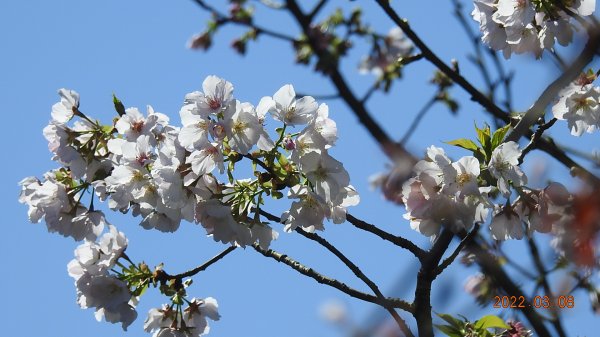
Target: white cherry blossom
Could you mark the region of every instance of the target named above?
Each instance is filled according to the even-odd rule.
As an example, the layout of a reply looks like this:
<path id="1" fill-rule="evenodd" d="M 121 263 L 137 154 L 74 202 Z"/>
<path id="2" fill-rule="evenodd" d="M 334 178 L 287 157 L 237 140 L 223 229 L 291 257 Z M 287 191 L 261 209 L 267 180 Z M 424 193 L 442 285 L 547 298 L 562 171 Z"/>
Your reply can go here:
<path id="1" fill-rule="evenodd" d="M 302 125 L 310 123 L 315 117 L 317 112 L 318 106 L 313 97 L 309 96 L 305 96 L 299 99 L 296 99 L 296 94 L 292 84 L 287 84 L 278 90 L 272 97 L 273 103 L 270 112 L 275 120 L 294 126 L 295 125 Z"/>
<path id="2" fill-rule="evenodd" d="M 243 103 L 237 102 L 235 112 L 231 117 L 226 120 L 226 133 L 228 138 L 228 142 L 232 149 L 237 152 L 243 154 L 247 154 L 254 145 L 258 142 L 262 127 L 252 105 L 248 103 Z"/>
<path id="3" fill-rule="evenodd" d="M 207 117 L 212 114 L 216 115 L 228 106 L 233 101 L 233 85 L 229 82 L 216 76 L 210 75 L 202 83 L 203 93 L 199 92 L 194 92 L 186 95 L 185 100 L 185 105 L 191 105 L 189 108 L 192 114 L 196 114 L 203 117 Z"/>
<path id="4" fill-rule="evenodd" d="M 519 166 L 519 159 L 521 155 L 521 150 L 519 150 L 517 142 L 509 141 L 498 146 L 492 153 L 492 157 L 488 166 L 491 174 L 498 180 L 497 185 L 501 193 L 506 197 L 510 196 L 510 182 L 516 187 L 525 185 L 527 182 L 527 176 L 522 171 Z"/>
<path id="5" fill-rule="evenodd" d="M 73 118 L 74 112 L 78 109 L 80 96 L 76 91 L 62 88 L 63 89 L 59 89 L 58 93 L 61 98 L 60 102 L 53 105 L 51 115 L 54 122 L 58 124 L 64 124 Z"/>

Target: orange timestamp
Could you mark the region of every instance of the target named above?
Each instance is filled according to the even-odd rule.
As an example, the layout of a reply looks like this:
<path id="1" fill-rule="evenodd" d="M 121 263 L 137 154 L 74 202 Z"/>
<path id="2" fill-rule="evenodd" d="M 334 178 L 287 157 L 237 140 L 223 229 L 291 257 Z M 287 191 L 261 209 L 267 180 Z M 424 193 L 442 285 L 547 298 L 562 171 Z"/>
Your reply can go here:
<path id="1" fill-rule="evenodd" d="M 495 296 L 493 308 L 511 308 L 516 309 L 532 307 L 537 309 L 541 308 L 545 309 L 566 308 L 575 308 L 574 296 L 568 295 L 566 296 L 559 296 L 554 298 L 547 296 L 534 296 L 532 302 L 527 302 L 524 296 Z"/>

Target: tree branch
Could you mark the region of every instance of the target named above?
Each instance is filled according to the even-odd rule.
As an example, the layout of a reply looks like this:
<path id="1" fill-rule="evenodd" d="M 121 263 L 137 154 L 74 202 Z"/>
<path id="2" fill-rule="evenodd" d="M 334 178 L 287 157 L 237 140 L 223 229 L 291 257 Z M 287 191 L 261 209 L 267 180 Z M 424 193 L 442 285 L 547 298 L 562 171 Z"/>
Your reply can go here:
<path id="1" fill-rule="evenodd" d="M 451 255 L 444 260 L 440 265 L 435 268 L 434 274 L 439 275 L 450 265 L 451 265 L 456 258 L 460 253 L 465 246 L 475 237 L 479 230 L 480 226 L 479 224 L 475 224 L 475 226 L 472 231 L 467 234 L 461 241 Z"/>
<path id="2" fill-rule="evenodd" d="M 219 20 L 223 23 L 234 23 L 234 24 L 247 27 L 252 28 L 256 31 L 257 35 L 262 34 L 270 36 L 279 39 L 290 42 L 296 42 L 296 39 L 281 33 L 258 26 L 250 22 L 235 20 L 228 16 L 222 13 L 212 6 L 208 4 L 203 0 L 192 0 L 197 4 L 203 9 L 209 12 L 213 15 Z"/>
<path id="3" fill-rule="evenodd" d="M 313 269 L 306 266 L 284 254 L 282 254 L 271 249 L 266 250 L 260 247 L 258 244 L 254 243 L 252 246 L 255 250 L 264 256 L 271 258 L 288 266 L 302 274 L 313 279 L 319 283 L 327 285 L 337 289 L 345 293 L 350 296 L 364 301 L 369 302 L 383 306 L 389 306 L 395 308 L 406 308 L 406 302 L 395 298 L 387 298 L 383 301 L 375 296 L 358 291 L 337 280 L 324 276 Z"/>
<path id="4" fill-rule="evenodd" d="M 417 276 L 417 283 L 415 291 L 414 308 L 414 316 L 417 322 L 419 337 L 434 337 L 431 310 L 432 312 L 431 301 L 431 287 L 432 283 L 436 277 L 435 270 L 444 253 L 447 249 L 454 235 L 449 229 L 444 229 L 431 249 L 427 254 L 422 264 Z"/>
<path id="5" fill-rule="evenodd" d="M 363 103 L 357 98 L 348 85 L 336 65 L 332 66 L 328 70 L 327 74 L 334 85 L 345 102 L 358 118 L 360 123 L 363 124 L 368 131 L 381 147 L 384 152 L 393 160 L 408 161 L 411 168 L 416 161 L 404 147 L 399 144 L 395 143 L 392 139 L 372 117 L 367 110 Z M 315 54 L 320 60 L 327 59 L 327 51 L 322 49 L 312 38 L 310 18 L 303 13 L 295 0 L 287 0 L 286 3 L 289 10 L 299 24 L 311 47 Z"/>
<path id="6" fill-rule="evenodd" d="M 325 239 L 314 233 L 307 232 L 300 228 L 296 228 L 296 232 L 305 237 L 320 244 L 328 250 L 339 259 L 361 280 L 372 290 L 379 300 L 385 301 L 385 297 L 379 289 L 377 285 L 362 272 L 359 267 L 350 260 L 334 246 Z M 408 337 L 414 337 L 414 336 L 404 321 L 392 307 L 383 306 L 394 319 L 404 334 Z M 406 303 L 405 307 L 401 308 L 406 311 L 412 313 L 412 304 Z"/>
<path id="7" fill-rule="evenodd" d="M 550 297 L 552 302 L 556 299 L 553 293 L 548 282 L 547 275 L 548 274 L 540 257 L 539 251 L 533 237 L 528 237 L 527 241 L 534 263 L 539 275 L 539 281 L 544 289 L 545 294 Z M 567 336 L 562 325 L 559 315 L 556 308 L 551 307 L 550 311 L 552 314 L 552 318 L 551 322 L 560 337 L 565 337 Z"/>
<path id="8" fill-rule="evenodd" d="M 426 253 L 425 251 L 410 241 L 400 236 L 396 236 L 380 229 L 374 225 L 368 223 L 355 217 L 350 214 L 346 214 L 346 220 L 356 227 L 363 230 L 371 233 L 381 238 L 409 251 L 414 255 L 420 260 L 423 259 Z"/>
<path id="9" fill-rule="evenodd" d="M 442 61 L 420 38 L 412 29 L 406 20 L 401 19 L 396 12 L 392 9 L 387 0 L 375 0 L 394 23 L 400 27 L 407 37 L 411 39 L 416 46 L 420 49 L 424 57 L 471 95 L 471 99 L 479 104 L 495 117 L 502 120 L 506 123 L 510 122 L 510 116 L 478 90 L 468 81 Z M 545 103 L 541 111 L 543 112 L 546 107 L 562 87 L 556 88 L 566 79 L 571 79 L 578 75 L 581 70 L 590 62 L 593 55 L 587 55 L 591 51 L 596 54 L 600 40 L 600 33 L 597 29 L 592 30 L 588 30 L 590 37 L 582 54 L 570 68 L 572 71 L 568 70 L 550 85 L 538 99 L 534 105 L 529 111 L 533 111 L 527 119 L 540 111 L 538 107 Z M 539 149 L 549 154 L 569 168 L 569 169 L 576 168 L 577 173 L 581 178 L 589 180 L 596 184 L 600 184 L 600 179 L 583 167 L 575 162 L 555 145 L 551 139 L 541 138 L 538 145 Z M 514 130 L 507 138 L 507 140 L 517 140 L 522 136 L 531 137 L 531 132 L 528 128 L 532 125 L 521 120 L 519 130 Z M 574 75 L 570 73 L 579 67 L 579 71 Z M 568 80 L 565 85 L 569 83 Z"/>
<path id="10" fill-rule="evenodd" d="M 235 246 L 231 246 L 226 249 L 203 264 L 195 268 L 179 274 L 167 276 L 172 279 L 178 279 L 180 280 L 187 277 L 190 277 L 206 269 L 213 264 L 220 260 L 233 251 L 238 247 Z"/>
<path id="11" fill-rule="evenodd" d="M 477 262 L 484 274 L 485 274 L 493 279 L 496 285 L 503 289 L 508 295 L 527 298 L 523 292 L 510 278 L 496 260 L 494 256 L 484 249 L 475 241 L 472 241 L 467 244 L 467 249 L 474 254 Z M 544 324 L 543 320 L 532 306 L 525 306 L 525 308 L 520 309 L 523 313 L 532 327 L 536 332 L 539 337 L 550 337 L 551 335 Z"/>

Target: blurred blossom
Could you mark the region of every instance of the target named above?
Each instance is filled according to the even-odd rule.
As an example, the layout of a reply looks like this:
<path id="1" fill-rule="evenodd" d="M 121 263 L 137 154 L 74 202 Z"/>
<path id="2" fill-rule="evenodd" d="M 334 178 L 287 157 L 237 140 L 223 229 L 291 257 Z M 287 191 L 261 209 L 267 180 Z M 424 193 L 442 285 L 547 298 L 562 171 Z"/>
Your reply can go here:
<path id="1" fill-rule="evenodd" d="M 501 336 L 504 337 L 528 337 L 532 336 L 532 332 L 525 327 L 522 322 L 516 321 L 507 321 L 507 324 L 511 327 Z"/>
<path id="2" fill-rule="evenodd" d="M 322 318 L 327 321 L 334 324 L 341 324 L 347 320 L 347 307 L 343 303 L 338 300 L 328 300 L 321 305 L 319 309 L 319 313 Z"/>

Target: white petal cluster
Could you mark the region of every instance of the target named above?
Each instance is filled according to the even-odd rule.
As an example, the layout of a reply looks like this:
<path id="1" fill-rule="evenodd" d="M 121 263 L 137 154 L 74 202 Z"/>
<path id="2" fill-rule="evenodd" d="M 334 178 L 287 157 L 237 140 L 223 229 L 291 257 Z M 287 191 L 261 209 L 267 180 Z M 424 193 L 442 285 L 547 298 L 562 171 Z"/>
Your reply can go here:
<path id="1" fill-rule="evenodd" d="M 287 232 L 299 227 L 312 231 L 323 228 L 324 219 L 340 224 L 346 220 L 346 208 L 358 204 L 360 200 L 342 163 L 328 153 L 337 140 L 337 125 L 329 116 L 328 107 L 309 96 L 298 98 L 292 85 L 284 85 L 271 97 L 263 97 L 257 106 L 234 99 L 232 84 L 215 76 L 208 76 L 203 83 L 203 91 L 187 94 L 180 112 L 182 127 L 171 126 L 169 118 L 148 106 L 145 114 L 134 108 L 126 108 L 115 98 L 115 107 L 119 115 L 112 125 L 103 125 L 79 111 L 79 94 L 62 88 L 59 92 L 61 99 L 53 108 L 52 119 L 44 131 L 53 159 L 63 167 L 46 173 L 42 181 L 32 176 L 22 180 L 19 201 L 29 206 L 28 214 L 31 222 L 45 220 L 48 230 L 84 242 L 75 250 L 75 259 L 68 264 L 69 275 L 75 279 L 79 305 L 83 308 L 95 308 L 96 319 L 121 324 L 125 330 L 136 318 L 137 295 L 148 285 L 148 279 L 137 281 L 138 274 L 116 262 L 123 256 L 128 243 L 124 235 L 106 221 L 103 213 L 94 208 L 94 203 L 107 201 L 108 208 L 142 218 L 140 224 L 143 228 L 169 232 L 177 231 L 182 220 L 200 224 L 215 241 L 242 247 L 256 243 L 266 250 L 279 234 L 259 217 L 264 196 L 281 198 L 287 190 L 292 206 L 281 218 Z M 158 336 L 199 336 L 208 332 L 207 318 L 218 321 L 217 303 L 213 298 L 185 300 L 189 305 L 185 310 L 179 305 L 151 310 L 144 329 Z M 247 158 L 252 162 L 255 179 L 236 179 L 233 175 L 236 163 Z M 282 124 L 277 142 L 273 141 L 264 127 L 267 114 Z M 302 126 L 302 131 L 285 135 L 285 129 Z M 123 274 L 111 274 L 116 264 L 123 268 Z M 229 183 L 220 182 L 226 170 Z M 106 227 L 110 231 L 102 235 Z"/>
<path id="2" fill-rule="evenodd" d="M 66 237 L 71 237 L 77 241 L 86 240 L 94 241 L 102 232 L 107 223 L 102 212 L 98 211 L 91 211 L 73 199 L 67 192 L 69 187 L 57 181 L 53 171 L 45 175 L 45 181 L 41 182 L 36 177 L 29 177 L 24 179 L 20 182 L 21 188 L 21 193 L 19 198 L 19 202 L 27 204 L 29 207 L 28 213 L 29 219 L 32 223 L 38 223 L 43 217 L 50 233 L 56 232 Z"/>
<path id="3" fill-rule="evenodd" d="M 545 3 L 541 5 L 531 0 L 475 0 L 472 15 L 474 20 L 478 22 L 482 33 L 482 41 L 495 50 L 501 51 L 507 60 L 513 54 L 520 54 L 530 52 L 534 54 L 539 58 L 544 50 L 552 50 L 556 42 L 563 46 L 567 45 L 571 42 L 574 32 L 578 29 L 574 24 L 570 16 L 555 5 Z M 581 16 L 588 16 L 594 13 L 595 7 L 595 0 L 565 1 L 565 5 L 571 11 Z"/>
<path id="4" fill-rule="evenodd" d="M 397 27 L 393 27 L 388 33 L 383 40 L 383 43 L 375 45 L 376 46 L 367 57 L 363 58 L 359 66 L 359 71 L 364 74 L 371 73 L 380 78 L 388 68 L 388 67 L 397 63 L 400 58 L 410 56 L 414 48 L 414 46 L 410 40 L 406 37 L 401 29 Z"/>
<path id="5" fill-rule="evenodd" d="M 69 275 L 75 279 L 75 285 L 77 289 L 78 304 L 83 308 L 96 308 L 96 317 L 99 321 L 103 318 L 107 321 L 113 323 L 121 323 L 124 330 L 136 319 L 137 313 L 133 304 L 135 300 L 130 293 L 127 283 L 108 273 L 114 266 L 127 247 L 127 240 L 123 233 L 118 231 L 115 227 L 110 226 L 110 231 L 102 236 L 98 242 L 87 241 L 75 249 L 75 259 L 68 264 Z"/>
<path id="6" fill-rule="evenodd" d="M 144 330 L 153 333 L 153 337 L 195 337 L 207 334 L 210 329 L 208 325 L 207 318 L 217 322 L 220 318 L 217 301 L 211 297 L 203 299 L 192 298 L 189 302 L 189 306 L 181 312 L 168 305 L 164 305 L 160 309 L 154 308 L 149 311 L 148 316 L 144 324 Z"/>
<path id="7" fill-rule="evenodd" d="M 276 120 L 280 120 L 288 125 L 306 125 L 304 129 L 294 135 L 288 134 L 282 139 L 282 146 L 289 151 L 291 161 L 298 166 L 300 172 L 306 177 L 308 184 L 292 187 L 288 192 L 288 198 L 295 200 L 292 204 L 290 210 L 283 213 L 281 218 L 287 232 L 299 227 L 311 232 L 315 230 L 324 230 L 323 221 L 328 218 L 334 223 L 343 223 L 346 218 L 346 208 L 358 204 L 360 199 L 357 192 L 350 183 L 349 175 L 341 163 L 330 155 L 328 150 L 334 145 L 337 139 L 337 127 L 335 122 L 329 118 L 328 106 L 324 104 L 318 106 L 312 97 L 305 96 L 299 100 L 295 101 L 295 91 L 291 85 L 284 85 L 272 98 L 268 97 L 264 98 L 259 105 L 260 109 L 270 111 Z M 298 106 L 302 106 L 300 114 Z M 288 107 L 294 107 L 291 112 Z"/>
<path id="8" fill-rule="evenodd" d="M 518 165 L 521 154 L 517 143 L 513 141 L 509 141 L 498 146 L 492 153 L 492 157 L 488 165 L 490 173 L 497 179 L 497 185 L 500 191 L 505 197 L 509 197 L 511 193 L 510 188 L 510 183 L 514 186 L 524 186 L 527 182 L 527 178 Z"/>
<path id="9" fill-rule="evenodd" d="M 51 114 L 53 122 L 57 124 L 64 124 L 73 118 L 75 112 L 79 106 L 79 94 L 75 91 L 63 88 L 59 89 L 58 93 L 61 98 L 60 102 L 53 105 Z"/>
<path id="10" fill-rule="evenodd" d="M 453 163 L 446 155 L 443 149 L 432 146 L 427 149 L 427 157 L 416 164 L 414 170 L 417 175 L 403 184 L 402 198 L 407 211 L 404 217 L 409 220 L 413 229 L 428 237 L 436 237 L 443 225 L 455 231 L 468 230 L 476 223 L 483 223 L 487 217 L 490 202 L 487 198 L 487 189 L 478 187 L 477 180 L 480 173 L 480 164 L 476 158 L 469 156 L 464 157 Z"/>
<path id="11" fill-rule="evenodd" d="M 271 114 L 275 120 L 279 121 L 291 126 L 300 125 L 305 125 L 314 120 L 317 113 L 318 105 L 314 98 L 310 96 L 305 96 L 299 99 L 296 98 L 295 90 L 291 84 L 287 84 L 278 90 L 271 98 L 265 97 L 261 102 Z"/>
<path id="12" fill-rule="evenodd" d="M 589 78 L 583 75 L 559 92 L 559 99 L 552 108 L 552 112 L 555 118 L 562 120 L 567 120 L 571 134 L 575 136 L 580 136 L 586 133 L 591 133 L 600 128 L 600 87 L 594 86 Z"/>
<path id="13" fill-rule="evenodd" d="M 521 191 L 522 195 L 517 198 L 512 204 L 503 206 L 496 206 L 490 226 L 492 237 L 496 240 L 522 239 L 526 232 L 552 233 L 560 236 L 561 230 L 569 221 L 569 217 L 567 209 L 570 203 L 571 195 L 562 184 L 553 182 L 544 189 L 540 190 L 527 190 Z"/>

